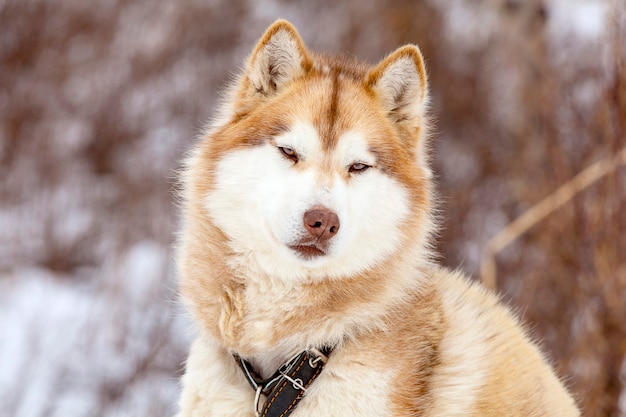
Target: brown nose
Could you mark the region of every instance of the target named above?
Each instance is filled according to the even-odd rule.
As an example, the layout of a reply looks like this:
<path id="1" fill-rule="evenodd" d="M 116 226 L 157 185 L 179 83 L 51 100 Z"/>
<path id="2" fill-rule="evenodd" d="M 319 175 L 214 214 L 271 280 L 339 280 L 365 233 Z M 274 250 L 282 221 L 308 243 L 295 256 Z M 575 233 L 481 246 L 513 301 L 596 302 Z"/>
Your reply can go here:
<path id="1" fill-rule="evenodd" d="M 327 208 L 320 206 L 314 206 L 313 208 L 304 213 L 303 219 L 305 227 L 311 235 L 321 242 L 326 241 L 330 239 L 337 234 L 340 224 L 338 216 L 333 212 Z"/>

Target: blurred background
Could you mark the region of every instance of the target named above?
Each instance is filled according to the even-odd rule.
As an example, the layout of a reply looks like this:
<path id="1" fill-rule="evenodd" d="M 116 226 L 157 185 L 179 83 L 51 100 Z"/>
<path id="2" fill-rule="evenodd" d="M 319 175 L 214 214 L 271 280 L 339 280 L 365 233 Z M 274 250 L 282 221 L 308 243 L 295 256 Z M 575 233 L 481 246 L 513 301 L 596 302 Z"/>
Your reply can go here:
<path id="1" fill-rule="evenodd" d="M 224 85 L 238 69 L 268 24 L 280 16 L 292 20 L 311 49 L 345 52 L 375 62 L 402 43 L 419 43 L 429 68 L 432 96 L 434 162 L 439 182 L 442 229 L 438 243 L 442 263 L 480 277 L 481 258 L 495 268 L 483 278 L 520 312 L 588 416 L 626 416 L 626 156 L 626 2 L 622 0 L 456 0 L 392 1 L 182 0 L 170 3 L 145 0 L 0 0 L 0 415 L 20 417 L 49 416 L 172 416 L 192 328 L 177 300 L 171 249 L 176 228 L 175 173 L 181 157 L 212 113 Z M 523 227 L 514 220 L 526 215 Z"/>

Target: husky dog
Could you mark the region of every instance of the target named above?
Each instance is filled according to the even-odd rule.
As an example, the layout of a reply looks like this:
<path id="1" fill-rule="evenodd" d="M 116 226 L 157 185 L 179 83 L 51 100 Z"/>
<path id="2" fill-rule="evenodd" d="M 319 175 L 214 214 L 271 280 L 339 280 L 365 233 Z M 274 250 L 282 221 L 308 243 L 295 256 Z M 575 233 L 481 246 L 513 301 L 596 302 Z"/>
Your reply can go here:
<path id="1" fill-rule="evenodd" d="M 416 45 L 403 46 L 372 67 L 345 57 L 325 56 L 309 52 L 292 24 L 281 20 L 270 26 L 259 42 L 213 123 L 197 142 L 182 171 L 183 226 L 179 238 L 178 261 L 182 297 L 199 328 L 186 365 L 179 416 L 219 417 L 286 416 L 579 416 L 573 400 L 515 317 L 490 291 L 433 262 L 432 243 L 435 227 L 432 177 L 428 155 L 428 83 L 422 55 Z"/>

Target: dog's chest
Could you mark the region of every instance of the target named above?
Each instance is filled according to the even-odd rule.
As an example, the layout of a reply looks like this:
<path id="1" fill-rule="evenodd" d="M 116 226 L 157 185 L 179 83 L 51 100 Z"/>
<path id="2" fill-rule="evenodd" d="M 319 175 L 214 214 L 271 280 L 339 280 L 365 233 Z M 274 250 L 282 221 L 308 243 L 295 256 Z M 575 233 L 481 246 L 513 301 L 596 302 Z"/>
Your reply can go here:
<path id="1" fill-rule="evenodd" d="M 309 388 L 307 394 L 291 417 L 319 415 L 333 415 L 351 417 L 371 415 L 388 415 L 391 407 L 389 387 L 392 387 L 393 372 L 382 370 L 375 366 L 368 366 L 360 361 L 347 358 L 340 354 L 330 358 L 328 364 L 317 379 Z"/>

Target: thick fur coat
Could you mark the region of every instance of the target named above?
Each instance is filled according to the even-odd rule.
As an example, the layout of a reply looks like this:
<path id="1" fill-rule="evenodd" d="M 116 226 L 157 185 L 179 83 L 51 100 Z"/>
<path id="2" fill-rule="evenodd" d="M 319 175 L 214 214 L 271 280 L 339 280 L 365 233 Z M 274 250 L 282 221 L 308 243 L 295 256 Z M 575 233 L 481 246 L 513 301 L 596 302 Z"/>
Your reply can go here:
<path id="1" fill-rule="evenodd" d="M 435 265 L 430 247 L 435 229 L 431 172 L 428 159 L 427 77 L 420 50 L 411 44 L 400 48 L 372 67 L 347 58 L 318 55 L 308 51 L 293 25 L 279 20 L 269 28 L 252 53 L 240 77 L 228 93 L 219 114 L 199 140 L 183 168 L 183 220 L 178 255 L 181 294 L 198 327 L 198 334 L 186 363 L 179 417 L 254 417 L 254 393 L 232 356 L 245 357 L 264 378 L 299 351 L 324 346 L 335 347 L 324 370 L 309 388 L 291 416 L 579 416 L 577 406 L 515 317 L 493 294 L 459 274 Z"/>

